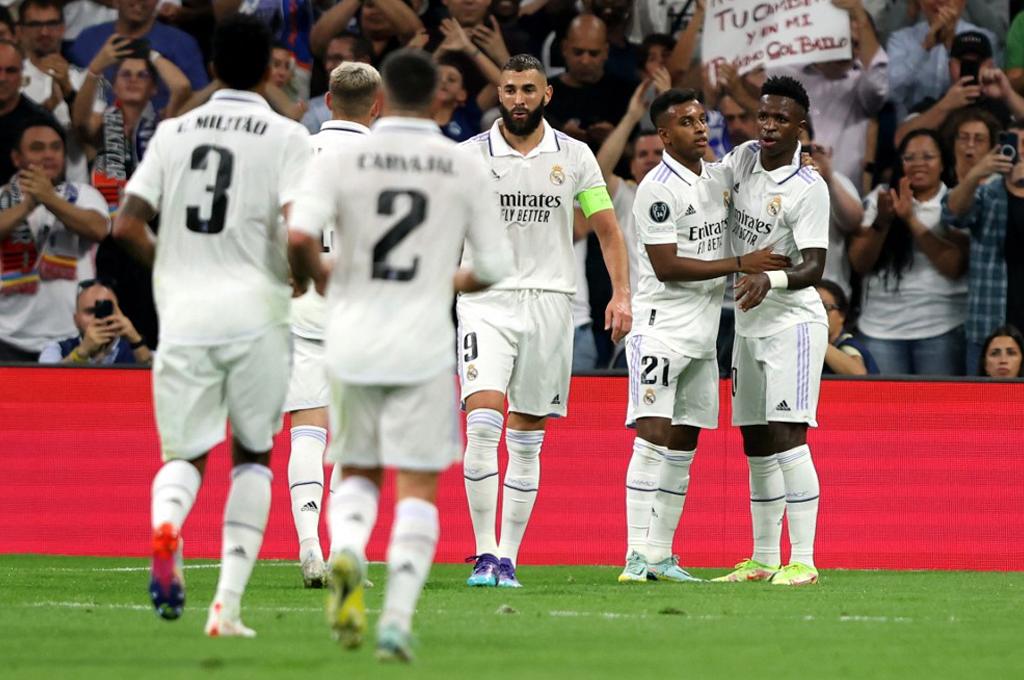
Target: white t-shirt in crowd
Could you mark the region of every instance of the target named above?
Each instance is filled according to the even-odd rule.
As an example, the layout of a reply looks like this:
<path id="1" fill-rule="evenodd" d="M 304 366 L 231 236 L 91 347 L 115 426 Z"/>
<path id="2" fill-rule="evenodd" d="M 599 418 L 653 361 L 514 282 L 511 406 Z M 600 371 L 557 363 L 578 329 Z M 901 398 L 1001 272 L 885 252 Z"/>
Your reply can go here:
<path id="1" fill-rule="evenodd" d="M 311 154 L 308 131 L 301 124 L 274 113 L 262 97 L 252 92 L 226 89 L 216 92 L 208 103 L 177 118 L 160 123 L 141 163 L 125 189 L 160 211 L 160 227 L 153 277 L 154 296 L 161 323 L 161 341 L 190 345 L 216 345 L 255 337 L 271 326 L 289 322 L 290 294 L 286 231 L 280 217 L 281 209 L 295 199 Z"/>
<path id="2" fill-rule="evenodd" d="M 844 291 L 849 298 L 851 294 L 851 267 L 847 254 L 847 241 L 848 235 L 839 229 L 837 222 L 835 206 L 832 206 L 830 212 L 829 235 L 829 243 L 824 272 L 822 278 L 837 283 Z M 838 172 L 833 172 L 833 181 L 840 191 L 844 191 L 860 203 L 860 196 L 854 183 L 844 175 Z"/>

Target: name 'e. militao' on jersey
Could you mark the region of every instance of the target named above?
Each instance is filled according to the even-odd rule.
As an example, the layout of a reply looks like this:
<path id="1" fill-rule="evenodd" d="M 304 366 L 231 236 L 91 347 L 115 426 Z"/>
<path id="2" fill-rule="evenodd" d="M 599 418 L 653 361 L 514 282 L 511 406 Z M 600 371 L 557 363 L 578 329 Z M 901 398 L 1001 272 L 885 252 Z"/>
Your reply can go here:
<path id="1" fill-rule="evenodd" d="M 501 290 L 535 289 L 572 294 L 576 291 L 575 256 L 573 248 L 573 219 L 574 199 L 589 189 L 606 186 L 593 153 L 585 144 L 553 129 L 546 121 L 542 122 L 544 132 L 541 142 L 525 156 L 513 149 L 505 140 L 501 132 L 499 119 L 488 131 L 463 142 L 462 146 L 477 153 L 490 170 L 491 184 L 498 192 L 500 219 L 511 245 L 514 264 L 513 273 L 492 289 Z M 467 246 L 462 263 L 469 267 L 478 255 L 473 248 Z"/>
<path id="2" fill-rule="evenodd" d="M 657 278 L 646 250 L 645 245 L 675 244 L 677 256 L 709 261 L 727 257 L 727 232 L 731 190 L 729 170 L 720 164 L 701 163 L 701 173 L 697 175 L 665 153 L 661 163 L 648 173 L 638 187 L 633 209 L 637 235 L 638 281 L 632 304 L 634 334 L 655 337 L 672 349 L 697 358 L 714 358 L 725 277 L 702 281 L 662 282 Z"/>
<path id="3" fill-rule="evenodd" d="M 829 238 L 830 204 L 827 186 L 817 171 L 810 167 L 801 167 L 799 149 L 795 153 L 791 163 L 771 171 L 765 170 L 760 161 L 760 142 L 752 141 L 738 146 L 723 158 L 721 164 L 731 169 L 733 207 L 730 217 L 730 246 L 734 255 L 742 255 L 770 246 L 774 252 L 789 257 L 794 266 L 803 261 L 801 249 L 827 249 Z M 762 337 L 774 334 L 803 322 L 827 323 L 827 318 L 819 295 L 813 286 L 797 290 L 771 289 L 760 305 L 746 312 L 736 309 L 736 333 L 748 337 Z"/>

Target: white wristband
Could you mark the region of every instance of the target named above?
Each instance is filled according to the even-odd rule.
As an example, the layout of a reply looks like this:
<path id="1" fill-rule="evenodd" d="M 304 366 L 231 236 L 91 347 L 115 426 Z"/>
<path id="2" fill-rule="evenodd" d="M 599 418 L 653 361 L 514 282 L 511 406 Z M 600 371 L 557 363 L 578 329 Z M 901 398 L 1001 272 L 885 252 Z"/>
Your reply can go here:
<path id="1" fill-rule="evenodd" d="M 785 271 L 779 270 L 765 272 L 770 282 L 770 287 L 773 289 L 786 289 L 788 286 L 788 276 Z"/>

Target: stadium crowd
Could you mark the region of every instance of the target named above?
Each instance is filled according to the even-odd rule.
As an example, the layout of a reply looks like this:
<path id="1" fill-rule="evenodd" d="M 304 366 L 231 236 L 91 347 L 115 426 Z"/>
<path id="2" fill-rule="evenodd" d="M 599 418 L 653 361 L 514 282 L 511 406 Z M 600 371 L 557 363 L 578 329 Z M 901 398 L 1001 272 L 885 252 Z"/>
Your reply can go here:
<path id="1" fill-rule="evenodd" d="M 676 86 L 702 90 L 710 117 L 709 161 L 757 135 L 757 93 L 766 77 L 784 73 L 802 82 L 810 97 L 812 127 L 804 144 L 828 186 L 832 208 L 829 251 L 821 294 L 830 322 L 826 371 L 841 374 L 879 374 L 1020 376 L 1024 303 L 1024 162 L 1018 161 L 1024 147 L 1024 3 L 1013 0 L 831 0 L 850 17 L 853 59 L 756 69 L 742 74 L 728 64 L 710 70 L 700 59 L 706 0 L 0 0 L 0 360 L 99 364 L 149 362 L 159 336 L 149 275 L 110 236 L 111 216 L 159 121 L 197 107 L 222 86 L 207 68 L 215 22 L 237 13 L 256 15 L 277 35 L 267 98 L 273 108 L 315 132 L 331 116 L 323 97 L 330 71 L 345 60 L 375 64 L 399 47 L 414 46 L 432 53 L 441 73 L 433 117 L 447 137 L 461 142 L 487 129 L 496 117 L 498 70 L 513 54 L 530 53 L 542 61 L 555 92 L 545 114 L 553 127 L 588 144 L 597 156 L 636 270 L 632 204 L 638 182 L 660 161 L 663 146 L 646 111 L 654 96 Z M 611 292 L 596 236 L 579 234 L 577 264 L 575 371 L 625 363 L 599 323 Z M 731 286 L 727 288 L 718 348 L 723 374 L 728 373 L 732 328 Z"/>

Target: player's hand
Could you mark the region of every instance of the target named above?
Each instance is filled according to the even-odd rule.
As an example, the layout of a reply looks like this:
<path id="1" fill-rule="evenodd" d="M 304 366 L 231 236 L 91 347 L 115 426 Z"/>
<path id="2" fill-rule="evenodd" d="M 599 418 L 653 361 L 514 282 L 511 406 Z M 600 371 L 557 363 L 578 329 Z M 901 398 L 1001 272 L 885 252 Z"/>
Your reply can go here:
<path id="1" fill-rule="evenodd" d="M 630 301 L 628 292 L 615 292 L 606 308 L 604 330 L 610 330 L 612 341 L 616 343 L 623 339 L 630 332 L 632 325 L 632 318 Z"/>
<path id="2" fill-rule="evenodd" d="M 313 276 L 313 281 L 316 292 L 322 297 L 326 297 L 326 293 L 329 280 L 333 265 L 327 265 L 321 264 L 320 270 Z"/>
<path id="3" fill-rule="evenodd" d="M 737 282 L 735 288 L 735 301 L 740 310 L 745 312 L 757 306 L 763 301 L 771 287 L 770 282 L 766 274 L 761 273 L 742 277 Z"/>
<path id="4" fill-rule="evenodd" d="M 898 190 L 890 189 L 889 191 L 892 202 L 892 209 L 894 214 L 905 222 L 909 222 L 913 215 L 913 193 L 910 184 L 910 177 L 903 177 L 900 181 Z"/>
<path id="5" fill-rule="evenodd" d="M 780 254 L 773 253 L 770 247 L 747 254 L 740 257 L 740 272 L 744 274 L 757 274 L 769 271 L 786 269 L 792 266 L 790 258 Z"/>
<path id="6" fill-rule="evenodd" d="M 308 291 L 309 281 L 307 280 L 300 282 L 291 276 L 289 280 L 292 290 L 292 298 L 297 298 L 302 296 Z"/>

